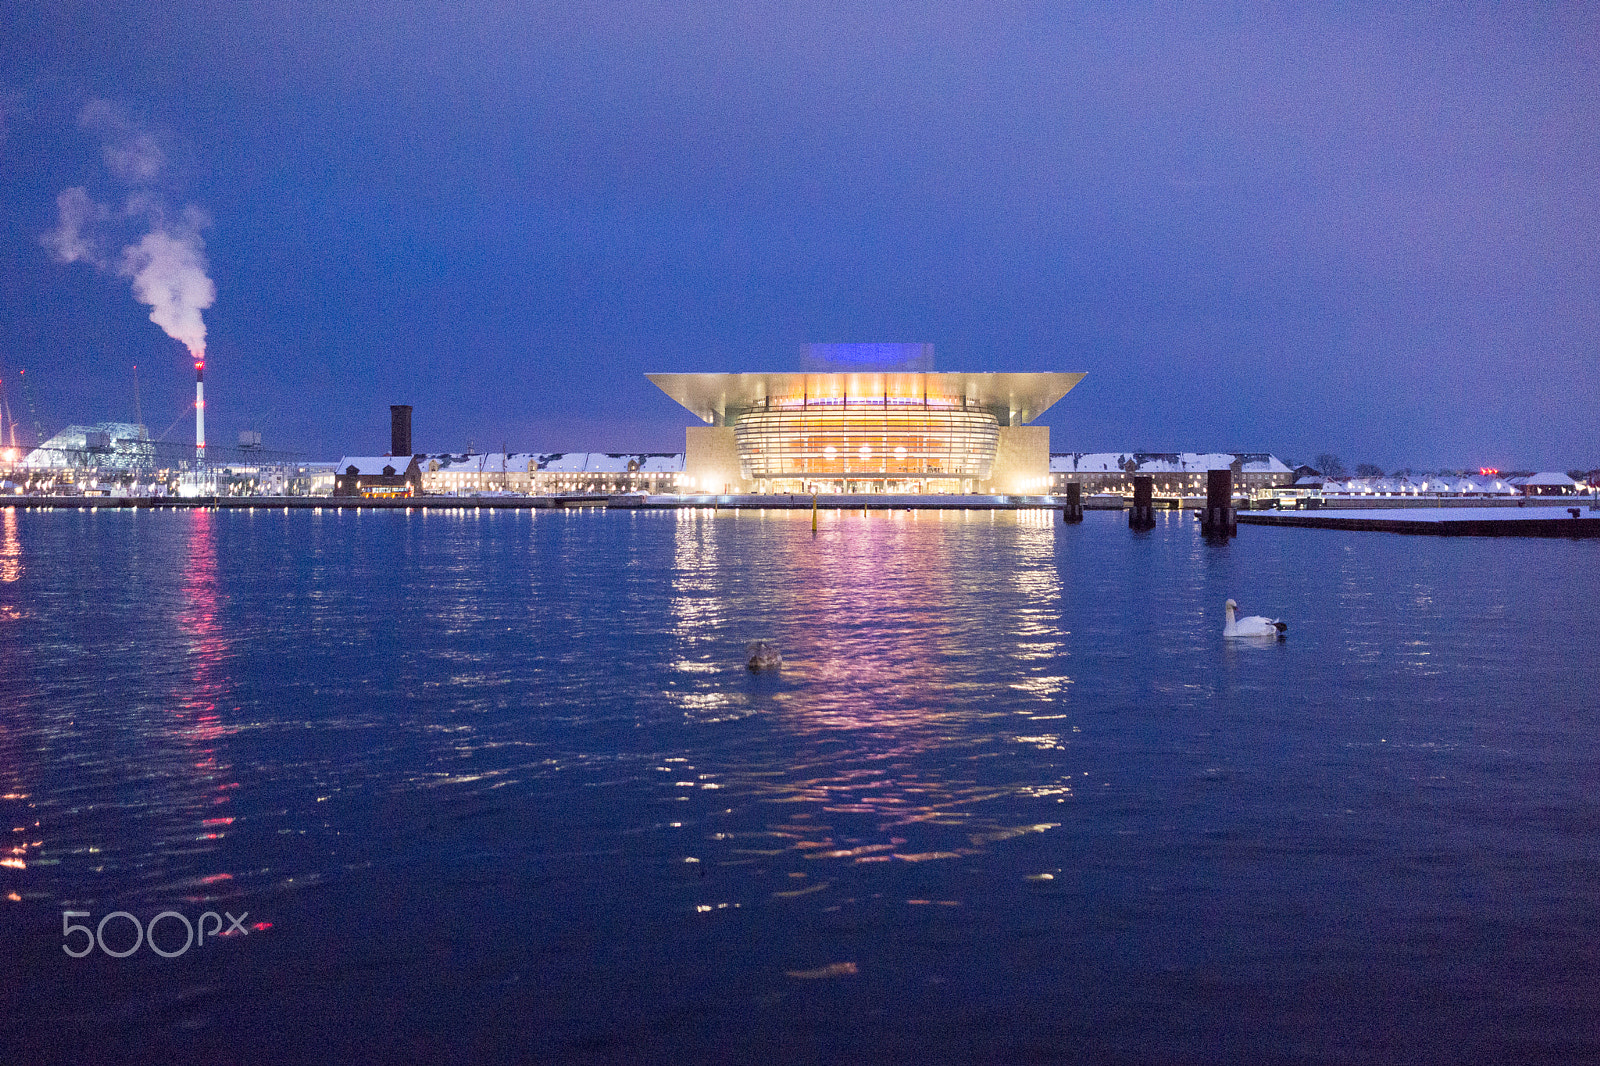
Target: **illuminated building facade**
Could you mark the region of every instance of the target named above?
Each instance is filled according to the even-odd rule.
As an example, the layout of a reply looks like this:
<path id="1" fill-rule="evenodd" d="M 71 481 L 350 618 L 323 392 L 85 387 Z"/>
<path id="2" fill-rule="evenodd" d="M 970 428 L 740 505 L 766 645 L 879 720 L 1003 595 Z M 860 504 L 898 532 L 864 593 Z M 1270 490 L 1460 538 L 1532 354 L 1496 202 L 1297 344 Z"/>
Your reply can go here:
<path id="1" fill-rule="evenodd" d="M 428 494 L 459 495 L 502 493 L 529 495 L 602 495 L 636 493 L 661 494 L 677 492 L 684 457 L 680 454 L 648 453 L 508 453 L 419 455 L 422 490 Z"/>
<path id="2" fill-rule="evenodd" d="M 1058 453 L 1050 457 L 1051 492 L 1064 493 L 1068 484 L 1077 483 L 1088 493 L 1106 492 L 1130 495 L 1134 492 L 1133 480 L 1136 475 L 1152 476 L 1154 492 L 1159 495 L 1195 496 L 1205 494 L 1207 471 L 1215 469 L 1232 470 L 1234 491 L 1250 494 L 1294 484 L 1294 471 L 1270 453 L 1172 453 L 1120 452 L 1116 453 Z"/>
<path id="3" fill-rule="evenodd" d="M 717 493 L 1044 493 L 1049 491 L 1049 428 L 1027 425 L 1075 386 L 1083 373 L 938 373 L 931 370 L 931 345 L 813 345 L 808 350 L 807 369 L 797 373 L 702 374 L 651 374 L 649 380 L 707 424 L 687 430 L 683 491 Z"/>
<path id="4" fill-rule="evenodd" d="M 409 497 L 421 494 L 421 475 L 417 456 L 350 457 L 341 458 L 336 472 L 333 496 L 356 496 L 368 498 Z"/>

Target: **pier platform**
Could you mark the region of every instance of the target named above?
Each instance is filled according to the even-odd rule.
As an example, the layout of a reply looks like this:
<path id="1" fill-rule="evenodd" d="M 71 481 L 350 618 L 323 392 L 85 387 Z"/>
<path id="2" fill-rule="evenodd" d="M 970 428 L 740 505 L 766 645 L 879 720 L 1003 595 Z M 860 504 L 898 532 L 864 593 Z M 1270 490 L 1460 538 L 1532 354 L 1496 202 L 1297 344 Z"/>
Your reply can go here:
<path id="1" fill-rule="evenodd" d="M 1600 537 L 1600 511 L 1592 510 L 1588 501 L 1559 506 L 1504 507 L 1412 507 L 1338 512 L 1320 511 L 1239 511 L 1236 518 L 1240 525 L 1253 525 L 1346 530 L 1444 536 Z"/>

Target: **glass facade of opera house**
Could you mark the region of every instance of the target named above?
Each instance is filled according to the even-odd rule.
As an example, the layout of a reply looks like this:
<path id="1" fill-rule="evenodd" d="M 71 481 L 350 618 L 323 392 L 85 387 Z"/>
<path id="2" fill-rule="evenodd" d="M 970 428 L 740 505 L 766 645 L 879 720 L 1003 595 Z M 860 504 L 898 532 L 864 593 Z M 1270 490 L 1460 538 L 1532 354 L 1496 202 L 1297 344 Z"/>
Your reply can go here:
<path id="1" fill-rule="evenodd" d="M 710 426 L 687 431 L 684 483 L 685 491 L 780 493 L 1045 493 L 1049 487 L 1049 428 L 1026 425 L 1078 383 L 1083 374 L 946 373 L 853 371 L 825 373 L 720 374 L 652 374 L 651 381 Z"/>
<path id="2" fill-rule="evenodd" d="M 924 478 L 989 479 L 998 441 L 999 420 L 994 412 L 983 408 L 969 408 L 945 402 L 894 401 L 886 397 L 875 403 L 866 398 L 785 402 L 746 410 L 737 418 L 734 429 L 742 470 L 746 477 L 775 479 Z"/>

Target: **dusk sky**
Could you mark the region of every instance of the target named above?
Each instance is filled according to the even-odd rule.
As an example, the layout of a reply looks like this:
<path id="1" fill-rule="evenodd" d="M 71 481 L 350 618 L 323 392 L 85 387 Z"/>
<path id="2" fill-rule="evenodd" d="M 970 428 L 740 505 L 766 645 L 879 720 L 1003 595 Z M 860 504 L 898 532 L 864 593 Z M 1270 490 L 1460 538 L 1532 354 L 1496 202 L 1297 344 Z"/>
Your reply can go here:
<path id="1" fill-rule="evenodd" d="M 955 3 L 260 2 L 8 0 L 0 40 L 0 356 L 12 411 L 29 424 L 21 367 L 47 434 L 69 423 L 133 419 L 133 364 L 151 433 L 193 440 L 191 361 L 136 298 L 140 240 L 153 233 L 180 251 L 200 241 L 216 299 L 205 309 L 209 439 L 230 445 L 246 427 L 313 460 L 386 450 L 389 403 L 412 403 L 419 450 L 680 450 L 690 416 L 644 379 L 648 371 L 795 370 L 806 342 L 931 341 L 939 370 L 1082 371 L 1089 376 L 1045 417 L 1055 451 L 1265 450 L 1304 462 L 1320 451 L 1386 467 L 1593 468 L 1600 457 L 1600 9 L 1592 5 L 1291 5 Z M 65 263 L 60 196 L 77 189 L 83 241 Z"/>

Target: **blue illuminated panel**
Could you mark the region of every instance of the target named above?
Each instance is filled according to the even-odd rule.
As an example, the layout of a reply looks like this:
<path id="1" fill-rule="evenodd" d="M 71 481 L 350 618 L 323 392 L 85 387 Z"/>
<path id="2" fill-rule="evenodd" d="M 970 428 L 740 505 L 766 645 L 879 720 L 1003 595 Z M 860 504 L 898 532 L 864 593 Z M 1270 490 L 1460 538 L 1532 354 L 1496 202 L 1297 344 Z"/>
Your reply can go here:
<path id="1" fill-rule="evenodd" d="M 929 343 L 823 343 L 806 345 L 802 353 L 802 369 L 807 373 L 871 372 L 933 372 L 933 345 Z"/>

